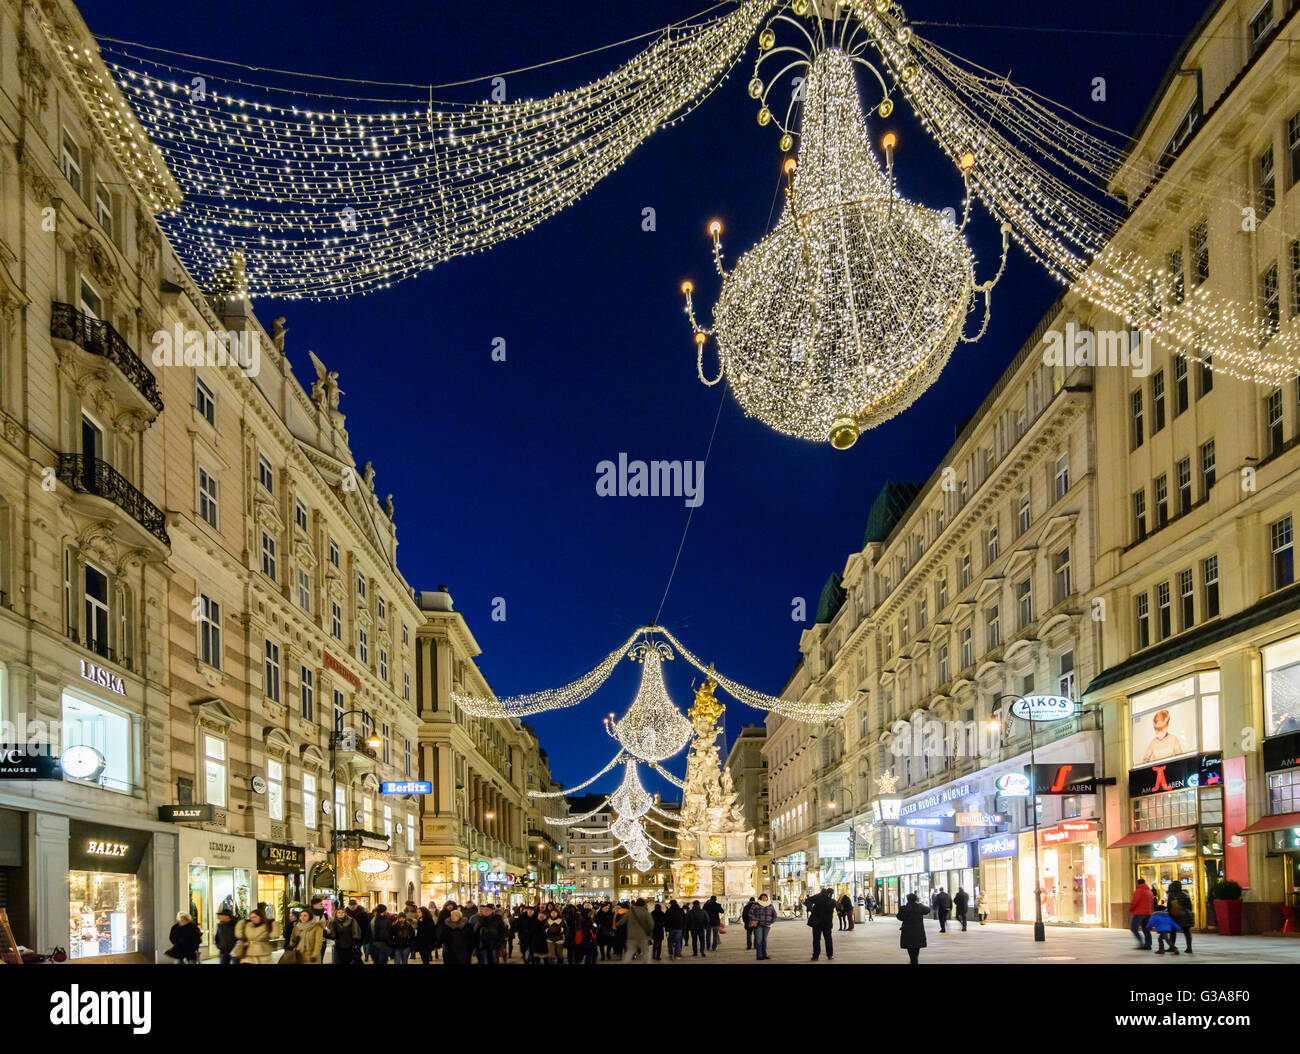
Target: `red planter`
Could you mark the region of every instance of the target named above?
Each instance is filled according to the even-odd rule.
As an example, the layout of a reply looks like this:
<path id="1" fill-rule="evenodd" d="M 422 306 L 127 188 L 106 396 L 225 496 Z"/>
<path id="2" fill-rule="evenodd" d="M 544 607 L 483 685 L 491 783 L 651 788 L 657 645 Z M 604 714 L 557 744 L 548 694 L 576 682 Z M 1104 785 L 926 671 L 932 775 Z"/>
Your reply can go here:
<path id="1" fill-rule="evenodd" d="M 1243 902 L 1239 900 L 1230 900 L 1216 899 L 1213 903 L 1215 912 L 1217 932 L 1222 935 L 1242 935 L 1242 924 Z"/>

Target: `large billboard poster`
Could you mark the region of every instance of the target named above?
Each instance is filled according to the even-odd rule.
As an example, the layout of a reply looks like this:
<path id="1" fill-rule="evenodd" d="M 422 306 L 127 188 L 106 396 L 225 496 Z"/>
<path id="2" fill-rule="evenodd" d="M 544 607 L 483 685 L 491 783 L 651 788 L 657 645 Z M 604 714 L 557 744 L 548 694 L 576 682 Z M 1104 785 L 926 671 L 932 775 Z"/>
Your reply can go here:
<path id="1" fill-rule="evenodd" d="M 1195 753 L 1198 749 L 1196 697 L 1193 696 L 1171 704 L 1157 707 L 1132 716 L 1131 721 L 1132 767 L 1139 767 Z"/>

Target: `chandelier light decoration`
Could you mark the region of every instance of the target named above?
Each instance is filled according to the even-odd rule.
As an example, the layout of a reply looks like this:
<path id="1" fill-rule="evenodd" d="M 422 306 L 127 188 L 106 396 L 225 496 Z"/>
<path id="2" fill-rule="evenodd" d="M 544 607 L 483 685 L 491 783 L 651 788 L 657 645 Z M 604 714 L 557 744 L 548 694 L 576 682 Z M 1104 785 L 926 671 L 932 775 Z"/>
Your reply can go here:
<path id="1" fill-rule="evenodd" d="M 673 658 L 672 650 L 662 642 L 651 643 L 646 640 L 633 647 L 628 656 L 642 664 L 641 682 L 633 702 L 624 716 L 619 720 L 607 723 L 608 730 L 628 754 L 645 762 L 660 762 L 680 752 L 692 736 L 692 724 L 671 701 L 663 678 L 662 663 Z"/>
<path id="2" fill-rule="evenodd" d="M 771 5 L 770 0 L 748 0 L 726 14 L 670 25 L 628 62 L 595 82 L 545 98 L 462 103 L 435 100 L 432 87 L 415 99 L 360 99 L 269 84 L 253 85 L 179 57 L 169 62 L 142 54 L 155 49 L 103 40 L 111 72 L 185 193 L 184 205 L 163 220 L 169 235 L 204 289 L 237 248 L 245 255 L 250 294 L 325 300 L 383 288 L 458 255 L 479 251 L 528 230 L 578 199 L 619 166 L 649 135 L 683 117 L 724 81 Z M 159 204 L 171 204 L 170 187 L 162 185 Z"/>
<path id="3" fill-rule="evenodd" d="M 722 266 L 719 223 L 710 224 L 716 267 L 724 279 L 709 329 L 695 319 L 691 283 L 685 283 L 686 309 L 696 334 L 699 379 L 709 385 L 725 376 L 742 409 L 783 433 L 848 448 L 862 432 L 902 412 L 934 382 L 960 338 L 975 295 L 986 302 L 1000 273 L 977 287 L 973 255 L 963 236 L 969 201 L 962 222 L 904 199 L 893 186 L 893 136 L 886 136 L 884 169 L 873 152 L 854 73 L 855 64 L 869 69 L 884 89 L 884 79 L 861 55 L 865 42 L 849 34 L 850 19 L 813 22 L 814 35 L 794 15 L 782 13 L 760 35 L 761 53 L 749 91 L 760 102 L 759 123 L 774 121 L 768 99 L 776 79 L 805 67 L 798 155 L 784 164 L 789 181 L 785 206 L 774 230 L 741 257 L 730 274 Z M 716 339 L 721 370 L 712 381 L 704 377 L 703 346 L 708 335 Z M 808 45 L 775 47 L 774 25 L 795 27 Z M 783 146 L 792 147 L 795 133 L 780 119 Z M 765 62 L 782 67 L 764 80 Z"/>
<path id="4" fill-rule="evenodd" d="M 619 786 L 609 798 L 610 806 L 622 816 L 638 818 L 648 813 L 653 801 L 652 797 L 642 784 L 637 773 L 637 763 L 629 759 L 625 764 L 625 770 L 623 779 Z"/>

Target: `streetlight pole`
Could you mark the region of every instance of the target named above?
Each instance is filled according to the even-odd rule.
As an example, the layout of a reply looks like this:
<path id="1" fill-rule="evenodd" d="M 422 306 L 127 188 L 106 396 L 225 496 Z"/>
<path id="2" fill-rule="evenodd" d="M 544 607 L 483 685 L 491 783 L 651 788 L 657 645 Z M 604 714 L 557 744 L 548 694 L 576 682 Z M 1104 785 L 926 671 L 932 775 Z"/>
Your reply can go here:
<path id="1" fill-rule="evenodd" d="M 336 725 L 330 738 L 331 788 L 335 798 L 334 826 L 332 830 L 334 875 L 335 908 L 336 912 L 342 903 L 341 875 L 339 855 L 341 850 L 337 796 L 338 770 L 337 765 L 337 752 L 343 741 L 345 734 L 345 719 L 352 714 L 362 714 L 367 724 L 374 725 L 368 711 L 361 709 L 352 709 L 337 715 Z M 377 745 L 379 741 L 372 735 L 366 739 L 366 746 L 372 750 L 378 748 L 371 746 L 372 741 Z"/>
<path id="2" fill-rule="evenodd" d="M 1042 897 L 1039 840 L 1039 811 L 1036 779 L 1035 724 L 1032 707 L 1026 707 L 1027 716 L 1021 717 L 1029 724 L 1030 744 L 1030 794 L 1034 847 L 1034 888 L 1035 910 L 1034 935 L 1035 942 L 1045 942 L 1045 926 L 1042 911 Z M 998 696 L 998 702 L 1008 699 L 1016 701 L 1024 701 L 1024 696 L 1010 694 Z"/>
<path id="3" fill-rule="evenodd" d="M 849 831 L 850 847 L 853 875 L 851 886 L 854 917 L 856 922 L 857 904 L 858 898 L 857 893 L 858 887 L 857 876 L 857 841 L 854 821 L 856 809 L 856 800 L 852 791 L 845 785 L 841 785 L 841 791 L 848 796 L 850 804 L 849 823 Z M 832 809 L 836 808 L 834 800 L 829 803 Z"/>

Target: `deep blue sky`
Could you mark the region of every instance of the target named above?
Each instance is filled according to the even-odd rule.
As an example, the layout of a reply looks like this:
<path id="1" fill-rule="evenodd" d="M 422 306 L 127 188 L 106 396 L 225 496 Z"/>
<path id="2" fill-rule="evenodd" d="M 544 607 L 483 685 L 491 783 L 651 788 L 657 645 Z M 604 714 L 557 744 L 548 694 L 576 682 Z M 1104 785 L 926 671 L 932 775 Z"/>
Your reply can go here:
<path id="1" fill-rule="evenodd" d="M 654 136 L 590 196 L 526 236 L 377 294 L 335 303 L 257 303 L 263 321 L 288 316 L 290 356 L 303 383 L 313 378 L 308 347 L 339 373 L 355 456 L 377 465 L 377 491 L 396 495 L 400 566 L 416 589 L 447 584 L 483 649 L 481 666 L 499 695 L 558 685 L 582 674 L 658 610 L 688 512 L 679 499 L 600 498 L 595 493 L 596 463 L 609 457 L 703 459 L 723 389 L 700 386 L 678 285 L 694 277 L 704 318 L 715 296 L 704 225 L 720 216 L 728 263 L 760 238 L 768 222 L 781 160 L 773 129 L 759 129 L 745 87 L 753 64 L 753 46 L 734 76 L 685 122 Z M 811 621 L 822 584 L 859 547 L 868 506 L 884 479 L 926 478 L 1057 292 L 1055 285 L 1023 255 L 1014 255 L 995 296 L 993 324 L 981 344 L 961 345 L 940 381 L 904 415 L 866 435 L 848 453 L 783 437 L 745 416 L 726 394 L 704 488 L 661 620 L 698 654 L 753 687 L 778 693 L 799 657 L 791 598 L 805 597 Z M 80 0 L 87 23 L 98 34 L 257 65 L 392 81 L 446 82 L 525 66 L 615 41 L 686 16 L 704 6 L 703 0 L 630 5 L 604 2 L 453 4 L 438 0 L 226 1 L 197 15 L 191 5 Z M 1097 0 L 1007 7 L 1001 0 L 913 0 L 904 6 L 913 21 L 962 22 L 965 28 L 919 28 L 937 42 L 1116 128 L 1132 131 L 1179 44 L 1203 10 L 1195 0 Z M 582 707 L 532 719 L 558 777 L 571 785 L 584 779 L 614 753 L 599 718 L 627 708 L 638 670 L 626 661 L 604 689 Z M 901 105 L 888 125 L 901 136 L 896 168 L 904 195 L 934 207 L 959 204 L 960 183 L 926 146 Z M 508 79 L 511 98 L 578 86 L 627 57 L 627 48 Z M 983 279 L 993 264 L 997 231 L 982 214 L 973 233 Z M 683 707 L 690 701 L 688 666 L 669 663 L 669 684 Z M 730 732 L 762 716 L 735 704 L 728 713 Z M 1088 99 L 1095 76 L 1107 78 L 1107 103 Z M 507 363 L 489 360 L 495 337 L 507 339 Z M 641 231 L 642 208 L 657 211 L 657 232 Z M 506 622 L 489 618 L 494 596 L 506 599 Z M 452 97 L 485 98 L 485 86 Z"/>

